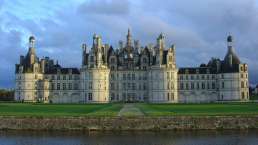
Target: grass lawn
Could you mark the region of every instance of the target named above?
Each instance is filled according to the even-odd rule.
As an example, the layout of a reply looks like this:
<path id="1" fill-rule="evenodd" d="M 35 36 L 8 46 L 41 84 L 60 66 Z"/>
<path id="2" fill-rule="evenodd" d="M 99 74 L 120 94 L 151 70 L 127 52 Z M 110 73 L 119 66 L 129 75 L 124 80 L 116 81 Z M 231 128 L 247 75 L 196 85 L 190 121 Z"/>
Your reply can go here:
<path id="1" fill-rule="evenodd" d="M 19 116 L 23 117 L 24 116 L 28 117 L 33 116 L 56 117 L 75 116 L 85 116 L 98 117 L 105 116 L 109 117 L 118 116 L 119 111 L 123 108 L 124 104 L 120 103 L 102 104 L 40 104 L 34 103 L 36 104 L 30 103 L 0 103 L 0 116 Z M 239 103 L 209 104 L 156 104 L 138 103 L 133 105 L 134 107 L 141 112 L 146 116 L 162 116 L 189 115 L 193 116 L 206 115 L 212 116 L 213 115 L 247 115 L 245 116 L 252 115 L 258 115 L 258 103 Z"/>
<path id="2" fill-rule="evenodd" d="M 227 115 L 242 115 L 246 116 L 251 115 L 258 115 L 258 103 L 224 103 L 222 104 L 137 104 L 137 107 L 147 116 L 164 116 L 183 115 L 188 116 L 188 115 L 192 116 L 207 115 L 211 116 L 216 115 L 222 116 Z"/>
<path id="3" fill-rule="evenodd" d="M 120 110 L 123 106 L 122 104 L 43 104 L 23 103 L 0 103 L 0 116 L 44 116 L 53 117 L 60 116 L 58 117 L 65 116 L 116 116 Z"/>

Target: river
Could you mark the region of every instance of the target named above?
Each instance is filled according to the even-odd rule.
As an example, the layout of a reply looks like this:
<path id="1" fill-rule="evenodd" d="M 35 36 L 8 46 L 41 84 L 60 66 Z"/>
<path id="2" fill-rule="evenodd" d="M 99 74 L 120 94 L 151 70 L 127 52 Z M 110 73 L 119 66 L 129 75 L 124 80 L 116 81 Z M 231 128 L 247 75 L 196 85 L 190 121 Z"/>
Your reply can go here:
<path id="1" fill-rule="evenodd" d="M 227 130 L 219 131 L 203 130 L 201 131 L 175 131 L 163 132 L 165 131 L 157 132 L 95 132 L 71 131 L 0 131 L 0 145 L 200 145 L 258 145 L 258 130 Z"/>

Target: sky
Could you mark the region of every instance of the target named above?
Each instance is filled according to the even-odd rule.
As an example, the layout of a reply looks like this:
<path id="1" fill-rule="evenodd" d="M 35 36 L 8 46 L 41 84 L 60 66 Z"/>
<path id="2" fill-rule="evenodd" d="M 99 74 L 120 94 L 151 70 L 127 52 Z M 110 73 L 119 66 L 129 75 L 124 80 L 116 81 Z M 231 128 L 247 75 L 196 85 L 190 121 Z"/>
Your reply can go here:
<path id="1" fill-rule="evenodd" d="M 242 62 L 249 64 L 249 78 L 251 85 L 258 84 L 258 0 L 0 0 L 0 88 L 10 88 L 14 87 L 15 69 L 15 64 L 19 62 L 19 56 L 27 54 L 28 48 L 28 38 L 32 35 L 36 37 L 36 51 L 39 58 L 48 56 L 58 61 L 63 67 L 81 67 L 81 44 L 86 43 L 89 49 L 92 44 L 92 37 L 94 33 L 101 35 L 104 43 L 117 47 L 119 40 L 125 40 L 127 29 L 130 28 L 134 39 L 139 40 L 142 46 L 156 43 L 156 39 L 161 32 L 165 34 L 166 42 L 166 47 L 176 44 L 176 59 L 178 67 L 193 67 L 198 66 L 202 63 L 207 63 L 213 57 L 223 59 L 227 51 L 226 37 L 230 34 L 234 36 L 235 44 L 235 50 Z"/>

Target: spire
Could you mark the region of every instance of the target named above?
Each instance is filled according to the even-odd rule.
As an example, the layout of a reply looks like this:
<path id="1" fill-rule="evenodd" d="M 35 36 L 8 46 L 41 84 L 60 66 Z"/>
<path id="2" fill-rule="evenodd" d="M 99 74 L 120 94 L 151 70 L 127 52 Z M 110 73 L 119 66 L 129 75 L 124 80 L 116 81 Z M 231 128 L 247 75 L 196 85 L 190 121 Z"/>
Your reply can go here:
<path id="1" fill-rule="evenodd" d="M 132 46 L 132 38 L 130 28 L 128 28 L 127 41 L 127 46 Z"/>
<path id="2" fill-rule="evenodd" d="M 34 36 L 30 36 L 29 39 L 29 53 L 31 54 L 35 54 L 35 37 Z"/>

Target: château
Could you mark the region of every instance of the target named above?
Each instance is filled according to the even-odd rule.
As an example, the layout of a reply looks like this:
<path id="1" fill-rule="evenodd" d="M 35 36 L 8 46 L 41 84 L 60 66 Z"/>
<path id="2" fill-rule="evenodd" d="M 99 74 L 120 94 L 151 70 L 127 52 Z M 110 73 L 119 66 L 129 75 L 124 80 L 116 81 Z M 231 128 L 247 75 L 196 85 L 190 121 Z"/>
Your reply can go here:
<path id="1" fill-rule="evenodd" d="M 234 40 L 232 36 L 228 36 L 227 41 L 227 53 L 224 59 L 213 58 L 206 64 L 202 64 L 198 67 L 192 67 L 178 68 L 176 64 L 176 48 L 174 44 L 168 47 L 165 44 L 165 36 L 160 34 L 155 45 L 151 46 L 142 47 L 137 39 L 134 42 L 130 29 L 126 37 L 126 43 L 120 40 L 118 48 L 114 48 L 107 44 L 103 44 L 101 36 L 94 34 L 92 45 L 90 48 L 85 44 L 82 45 L 82 63 L 80 68 L 64 68 L 53 60 L 48 57 L 40 58 L 36 55 L 35 37 L 31 36 L 29 39 L 29 48 L 28 53 L 24 56 L 20 56 L 20 62 L 16 66 L 15 74 L 16 78 L 15 97 L 16 101 L 33 102 L 58 103 L 98 103 L 121 102 L 140 102 L 163 103 L 196 103 L 226 101 L 249 101 L 248 65 L 241 62 L 234 49 Z"/>

